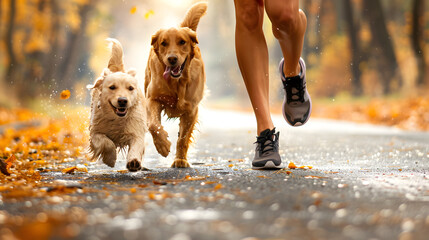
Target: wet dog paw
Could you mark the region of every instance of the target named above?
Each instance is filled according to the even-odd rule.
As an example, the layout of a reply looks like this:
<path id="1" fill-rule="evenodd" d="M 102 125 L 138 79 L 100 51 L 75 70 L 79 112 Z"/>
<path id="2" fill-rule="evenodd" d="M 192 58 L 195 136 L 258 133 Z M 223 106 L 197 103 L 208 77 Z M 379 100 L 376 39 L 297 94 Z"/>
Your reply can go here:
<path id="1" fill-rule="evenodd" d="M 187 160 L 185 159 L 175 159 L 175 160 L 171 166 L 173 168 L 187 168 L 191 167 Z"/>
<path id="2" fill-rule="evenodd" d="M 116 149 L 105 149 L 105 150 L 101 155 L 103 163 L 104 163 L 110 167 L 114 168 L 116 161 Z"/>
<path id="3" fill-rule="evenodd" d="M 132 159 L 134 160 L 129 161 L 126 166 L 129 171 L 131 172 L 135 172 L 141 170 L 141 163 L 136 159 Z"/>

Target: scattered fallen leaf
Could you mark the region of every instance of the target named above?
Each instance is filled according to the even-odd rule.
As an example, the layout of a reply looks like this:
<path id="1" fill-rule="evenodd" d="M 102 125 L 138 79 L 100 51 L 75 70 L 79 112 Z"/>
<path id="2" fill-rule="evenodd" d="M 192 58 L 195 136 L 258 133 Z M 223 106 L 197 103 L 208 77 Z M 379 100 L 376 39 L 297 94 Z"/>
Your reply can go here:
<path id="1" fill-rule="evenodd" d="M 136 193 L 137 189 L 136 191 L 136 188 L 131 188 L 130 191 L 132 193 Z"/>
<path id="2" fill-rule="evenodd" d="M 50 193 L 54 193 L 56 194 L 60 193 L 65 194 L 73 193 L 78 189 L 82 189 L 82 186 L 76 185 L 71 185 L 67 186 L 61 185 L 60 186 L 56 186 L 50 187 L 46 189 L 46 192 Z"/>
<path id="3" fill-rule="evenodd" d="M 224 187 L 223 186 L 222 184 L 217 184 L 214 188 L 215 192 L 216 191 L 220 189 Z"/>
<path id="4" fill-rule="evenodd" d="M 188 175 L 186 176 L 185 176 L 184 180 L 187 181 L 203 180 L 207 179 L 205 178 L 207 177 L 199 176 L 192 177 Z"/>
<path id="5" fill-rule="evenodd" d="M 261 175 L 262 176 L 256 176 L 259 178 L 272 178 L 270 177 L 269 177 Z"/>
<path id="6" fill-rule="evenodd" d="M 315 201 L 313 203 L 313 205 L 318 206 L 322 203 L 322 200 L 319 198 L 315 199 Z"/>
<path id="7" fill-rule="evenodd" d="M 10 176 L 10 174 L 8 170 L 7 163 L 3 161 L 5 160 L 1 159 L 0 160 L 0 169 L 1 173 L 3 173 L 5 175 Z"/>
<path id="8" fill-rule="evenodd" d="M 207 182 L 202 182 L 206 185 L 218 183 L 214 181 L 205 181 Z"/>
<path id="9" fill-rule="evenodd" d="M 234 165 L 235 164 L 229 164 L 228 167 L 232 168 Z"/>
<path id="10" fill-rule="evenodd" d="M 155 180 L 154 179 L 153 184 L 158 185 L 167 185 L 167 182 L 163 182 Z"/>
<path id="11" fill-rule="evenodd" d="M 137 10 L 137 8 L 138 7 L 134 6 L 130 9 L 130 14 L 135 14 Z"/>
<path id="12" fill-rule="evenodd" d="M 75 166 L 67 168 L 66 168 L 62 170 L 62 173 L 66 174 L 70 174 L 74 173 L 75 170 L 77 170 L 77 167 Z"/>
<path id="13" fill-rule="evenodd" d="M 62 173 L 67 174 L 72 174 L 76 171 L 82 172 L 86 172 L 86 173 L 88 172 L 87 168 L 83 167 L 79 168 L 77 166 L 73 166 L 73 167 L 66 168 L 62 170 Z"/>
<path id="14" fill-rule="evenodd" d="M 240 162 L 244 162 L 244 159 L 229 159 L 228 162 L 234 162 L 235 161 Z"/>
<path id="15" fill-rule="evenodd" d="M 298 167 L 292 162 L 291 161 L 288 165 L 288 168 L 291 169 L 295 169 Z"/>
<path id="16" fill-rule="evenodd" d="M 71 94 L 69 90 L 63 90 L 60 95 L 60 99 L 65 100 L 69 98 Z"/>
<path id="17" fill-rule="evenodd" d="M 303 178 L 310 179 L 320 179 L 325 178 L 327 177 L 318 176 L 308 175 Z"/>

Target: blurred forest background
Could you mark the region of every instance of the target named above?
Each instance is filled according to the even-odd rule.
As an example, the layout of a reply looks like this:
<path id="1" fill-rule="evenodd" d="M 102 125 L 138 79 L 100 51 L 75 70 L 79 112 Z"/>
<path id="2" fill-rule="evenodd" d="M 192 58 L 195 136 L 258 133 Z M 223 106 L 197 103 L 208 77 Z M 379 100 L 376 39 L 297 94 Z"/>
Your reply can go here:
<path id="1" fill-rule="evenodd" d="M 150 47 L 150 38 L 158 29 L 178 25 L 193 0 L 40 0 L 0 0 L 0 107 L 26 107 L 35 108 L 42 103 L 59 101 L 60 92 L 66 89 L 71 91 L 70 104 L 85 105 L 89 103 L 89 92 L 84 86 L 93 82 L 107 64 L 109 53 L 105 39 L 109 37 L 117 38 L 123 45 L 125 53 L 125 66 L 137 68 L 140 84 L 144 81 L 144 72 Z M 308 26 L 304 45 L 303 56 L 307 64 L 308 88 L 316 104 L 322 104 L 318 111 L 315 107 L 315 114 L 341 117 L 351 107 L 365 112 L 365 117 L 394 119 L 399 117 L 407 107 L 419 106 L 414 118 L 429 126 L 429 101 L 427 95 L 429 88 L 429 3 L 424 0 L 300 0 L 300 6 L 308 16 Z M 251 109 L 236 61 L 234 43 L 235 16 L 233 0 L 209 0 L 208 14 L 202 18 L 197 32 L 206 67 L 208 88 L 211 92 L 205 104 L 219 107 L 225 106 L 236 109 Z M 277 71 L 277 65 L 281 57 L 281 51 L 271 32 L 270 21 L 266 18 L 264 28 L 270 53 L 271 100 L 274 106 L 281 104 L 283 96 Z M 395 99 L 388 112 L 378 116 L 378 108 L 390 102 L 371 99 Z M 336 109 L 336 114 L 322 107 L 324 103 L 344 103 L 348 105 Z"/>

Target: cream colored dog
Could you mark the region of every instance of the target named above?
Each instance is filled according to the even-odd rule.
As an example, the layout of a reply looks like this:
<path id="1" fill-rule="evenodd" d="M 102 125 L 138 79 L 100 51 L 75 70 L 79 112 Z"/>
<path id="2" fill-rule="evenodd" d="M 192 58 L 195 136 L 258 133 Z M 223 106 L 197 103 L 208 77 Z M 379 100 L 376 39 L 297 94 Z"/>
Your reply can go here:
<path id="1" fill-rule="evenodd" d="M 161 124 L 161 112 L 163 111 L 170 118 L 180 118 L 179 131 L 179 137 L 177 141 L 176 154 L 172 167 L 190 167 L 187 158 L 187 153 L 198 114 L 198 106 L 204 95 L 205 81 L 206 81 L 203 61 L 197 43 L 196 31 L 200 18 L 205 14 L 207 7 L 207 3 L 202 2 L 194 5 L 189 9 L 180 27 L 167 29 L 162 29 L 153 35 L 151 43 L 152 47 L 147 65 L 145 79 L 145 91 L 147 103 L 149 130 L 153 138 L 154 143 L 157 150 L 162 156 L 166 157 L 169 153 L 171 144 L 168 139 L 168 135 Z"/>
<path id="2" fill-rule="evenodd" d="M 101 158 L 104 163 L 110 167 L 114 167 L 117 157 L 117 148 L 123 149 L 128 146 L 127 165 L 128 171 L 137 171 L 141 169 L 141 163 L 145 148 L 144 136 L 147 130 L 146 121 L 145 99 L 141 90 L 139 89 L 135 70 L 131 69 L 125 72 L 123 60 L 123 50 L 121 44 L 115 39 L 108 38 L 112 52 L 108 66 L 94 84 L 88 87 L 91 91 L 92 100 L 91 105 L 90 140 L 90 149 L 93 154 L 93 159 Z"/>

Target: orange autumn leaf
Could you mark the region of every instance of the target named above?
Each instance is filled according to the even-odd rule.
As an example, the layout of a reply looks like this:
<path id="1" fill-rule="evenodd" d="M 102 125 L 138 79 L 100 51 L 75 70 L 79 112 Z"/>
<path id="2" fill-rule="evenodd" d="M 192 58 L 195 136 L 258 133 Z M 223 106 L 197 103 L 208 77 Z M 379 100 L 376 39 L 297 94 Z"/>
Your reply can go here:
<path id="1" fill-rule="evenodd" d="M 69 98 L 71 94 L 69 90 L 63 90 L 60 95 L 60 99 L 65 100 Z"/>
<path id="2" fill-rule="evenodd" d="M 228 167 L 232 168 L 234 165 L 235 164 L 229 164 Z"/>
<path id="3" fill-rule="evenodd" d="M 216 191 L 220 189 L 224 187 L 223 186 L 222 184 L 217 184 L 214 188 L 215 192 Z"/>
<path id="4" fill-rule="evenodd" d="M 75 170 L 77 170 L 77 167 L 76 166 L 72 167 L 66 168 L 62 170 L 62 173 L 66 174 L 70 174 L 74 173 Z"/>
<path id="5" fill-rule="evenodd" d="M 137 10 L 137 8 L 138 7 L 134 6 L 130 9 L 130 14 L 135 14 Z"/>
<path id="6" fill-rule="evenodd" d="M 292 162 L 291 161 L 288 165 L 288 168 L 291 169 L 295 169 L 298 167 Z"/>
<path id="7" fill-rule="evenodd" d="M 6 162 L 6 169 L 9 169 L 12 165 L 12 164 L 16 159 L 15 155 L 11 155 L 5 162 Z"/>
<path id="8" fill-rule="evenodd" d="M 7 171 L 7 166 L 5 162 L 1 159 L 0 160 L 0 169 L 1 173 L 2 173 L 7 176 L 10 176 L 10 174 L 8 170 Z"/>
<path id="9" fill-rule="evenodd" d="M 261 175 L 262 176 L 256 176 L 259 178 L 272 178 L 270 177 L 269 177 Z"/>
<path id="10" fill-rule="evenodd" d="M 66 168 L 62 170 L 62 173 L 67 174 L 72 174 L 76 171 L 82 172 L 86 172 L 86 173 L 88 172 L 87 168 L 78 168 L 77 166 L 73 166 L 73 167 Z"/>
<path id="11" fill-rule="evenodd" d="M 131 188 L 130 191 L 132 193 L 136 193 L 137 190 L 135 188 Z"/>
<path id="12" fill-rule="evenodd" d="M 187 181 L 203 180 L 204 180 L 207 178 L 205 177 L 200 176 L 192 177 L 188 175 L 186 176 L 185 176 L 184 180 Z"/>
<path id="13" fill-rule="evenodd" d="M 207 181 L 203 183 L 205 184 L 204 185 L 214 184 L 218 182 L 212 181 Z"/>

